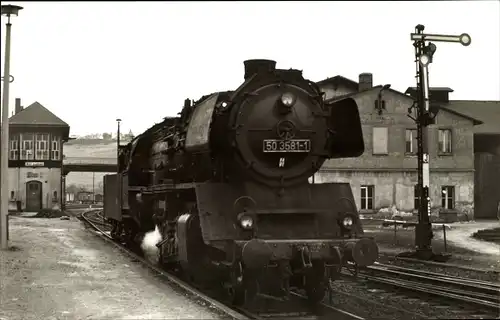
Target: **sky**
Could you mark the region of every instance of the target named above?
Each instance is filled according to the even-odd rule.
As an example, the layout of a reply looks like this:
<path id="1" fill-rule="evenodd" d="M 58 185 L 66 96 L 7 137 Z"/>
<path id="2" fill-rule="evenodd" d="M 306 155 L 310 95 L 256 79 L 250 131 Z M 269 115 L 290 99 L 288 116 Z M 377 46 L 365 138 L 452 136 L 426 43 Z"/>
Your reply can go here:
<path id="1" fill-rule="evenodd" d="M 10 86 L 10 115 L 14 109 L 14 98 L 21 98 L 25 107 L 37 101 L 69 124 L 73 135 L 116 131 L 116 118 L 122 119 L 122 130 L 140 133 L 166 116 L 172 116 L 181 110 L 185 98 L 196 99 L 213 92 L 236 89 L 243 81 L 243 60 L 265 58 L 277 61 L 277 67 L 301 69 L 306 77 L 316 82 L 339 74 L 357 82 L 359 73 L 372 72 L 374 84 L 390 84 L 393 89 L 404 91 L 415 84 L 414 50 L 410 36 L 417 24 L 424 24 L 426 33 L 453 34 L 470 33 L 472 44 L 466 48 L 457 43 L 438 43 L 433 63 L 430 67 L 430 85 L 451 87 L 454 91 L 449 98 L 465 100 L 500 100 L 500 1 L 314 2 L 48 2 L 3 2 L 25 7 L 12 21 L 11 73 L 16 79 Z M 2 75 L 3 69 L 6 19 L 2 17 L 1 39 Z"/>

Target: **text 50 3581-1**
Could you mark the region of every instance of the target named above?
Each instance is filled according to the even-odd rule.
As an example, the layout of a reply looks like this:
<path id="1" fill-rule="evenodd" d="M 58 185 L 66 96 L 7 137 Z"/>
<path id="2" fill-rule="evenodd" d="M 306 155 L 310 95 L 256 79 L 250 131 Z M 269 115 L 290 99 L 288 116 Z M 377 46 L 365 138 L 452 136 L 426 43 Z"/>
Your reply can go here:
<path id="1" fill-rule="evenodd" d="M 263 139 L 263 152 L 269 153 L 274 152 L 310 152 L 311 144 L 310 139 L 301 139 L 283 140 L 267 139 Z"/>

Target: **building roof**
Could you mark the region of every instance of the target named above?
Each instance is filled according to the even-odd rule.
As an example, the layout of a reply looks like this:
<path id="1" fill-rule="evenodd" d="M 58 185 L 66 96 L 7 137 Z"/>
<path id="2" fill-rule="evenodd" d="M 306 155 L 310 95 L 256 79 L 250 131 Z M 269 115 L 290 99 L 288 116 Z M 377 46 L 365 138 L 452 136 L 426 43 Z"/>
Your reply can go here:
<path id="1" fill-rule="evenodd" d="M 454 90 L 448 87 L 431 87 L 430 86 L 429 91 L 443 92 L 447 92 L 449 93 L 454 92 Z M 415 95 L 417 91 L 417 88 L 415 87 L 408 87 L 406 91 L 405 90 L 405 94 L 411 94 Z"/>
<path id="2" fill-rule="evenodd" d="M 323 84 L 330 84 L 328 83 L 336 84 L 341 83 L 356 90 L 356 92 L 359 88 L 359 86 L 358 82 L 352 80 L 339 75 L 336 76 L 327 78 L 316 83 L 319 87 Z"/>
<path id="3" fill-rule="evenodd" d="M 485 101 L 463 100 L 451 100 L 445 106 L 446 109 L 455 111 L 461 114 L 481 121 L 483 123 L 474 128 L 474 133 L 479 134 L 500 134 L 500 101 Z"/>
<path id="4" fill-rule="evenodd" d="M 337 100 L 341 100 L 348 97 L 351 97 L 373 91 L 378 91 L 380 90 L 385 86 L 381 85 L 376 85 L 378 86 L 373 86 L 373 87 L 364 91 L 358 91 L 344 95 L 338 96 L 325 100 L 326 103 L 332 102 Z M 386 88 L 388 89 L 384 89 L 384 91 L 388 91 L 393 93 L 404 97 L 411 100 L 413 99 L 411 96 L 404 94 L 401 92 L 391 88 Z"/>
<path id="5" fill-rule="evenodd" d="M 34 102 L 29 106 L 11 117 L 10 116 L 9 123 L 11 125 L 40 125 L 44 126 L 65 127 L 69 127 L 69 125 L 51 112 L 38 102 Z"/>
<path id="6" fill-rule="evenodd" d="M 477 117 L 475 112 L 470 113 L 462 112 L 462 108 L 455 109 L 451 104 L 457 101 L 450 101 L 450 103 L 445 105 L 441 105 L 440 108 L 442 110 L 456 115 L 469 120 L 473 122 L 477 129 L 478 124 L 482 128 L 485 121 L 481 118 Z M 351 97 L 361 94 L 364 94 L 368 92 L 382 89 L 383 88 L 382 84 L 377 86 L 375 86 L 368 90 L 359 92 L 355 92 L 348 94 L 334 97 L 325 101 L 325 103 L 329 103 Z M 402 92 L 389 88 L 384 90 L 403 96 L 409 99 L 413 99 L 410 95 L 404 94 Z M 500 133 L 500 119 L 497 119 L 495 123 L 498 128 L 498 133 Z M 498 106 L 498 111 L 497 116 L 500 116 L 500 106 Z M 476 129 L 474 133 L 479 133 Z M 482 102 L 480 101 L 471 101 L 474 102 Z M 497 104 L 500 103 L 497 100 Z M 448 87 L 444 89 L 449 89 Z M 481 131 L 481 128 L 478 130 Z"/>

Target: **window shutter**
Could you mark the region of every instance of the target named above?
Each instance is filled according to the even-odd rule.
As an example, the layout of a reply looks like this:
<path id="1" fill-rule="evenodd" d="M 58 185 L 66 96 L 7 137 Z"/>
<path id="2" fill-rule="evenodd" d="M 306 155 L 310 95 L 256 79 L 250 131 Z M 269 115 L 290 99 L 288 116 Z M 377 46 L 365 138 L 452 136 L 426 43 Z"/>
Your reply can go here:
<path id="1" fill-rule="evenodd" d="M 373 130 L 373 154 L 388 154 L 388 128 L 386 127 L 374 127 Z"/>

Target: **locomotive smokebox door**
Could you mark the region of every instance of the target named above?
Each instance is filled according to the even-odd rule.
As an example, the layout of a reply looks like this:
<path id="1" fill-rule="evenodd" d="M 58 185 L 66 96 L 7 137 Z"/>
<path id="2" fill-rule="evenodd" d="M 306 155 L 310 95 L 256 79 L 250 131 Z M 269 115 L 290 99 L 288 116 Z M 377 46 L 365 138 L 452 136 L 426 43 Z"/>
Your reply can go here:
<path id="1" fill-rule="evenodd" d="M 351 98 L 347 98 L 330 102 L 325 105 L 329 111 L 329 127 L 331 131 L 331 135 L 329 141 L 329 153 L 331 158 L 336 158 L 357 157 L 362 155 L 364 151 L 364 142 L 360 116 L 359 113 L 358 106 L 355 100 Z"/>

